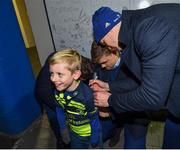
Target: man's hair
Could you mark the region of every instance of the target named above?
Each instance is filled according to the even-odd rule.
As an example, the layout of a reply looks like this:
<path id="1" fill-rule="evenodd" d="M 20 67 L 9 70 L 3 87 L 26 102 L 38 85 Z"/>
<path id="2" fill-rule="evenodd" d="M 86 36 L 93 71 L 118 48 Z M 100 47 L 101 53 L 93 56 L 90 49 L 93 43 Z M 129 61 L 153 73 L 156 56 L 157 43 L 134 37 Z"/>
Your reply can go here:
<path id="1" fill-rule="evenodd" d="M 100 44 L 95 42 L 94 40 L 91 47 L 91 54 L 92 62 L 95 64 L 97 64 L 101 58 L 101 57 L 105 55 L 109 55 L 113 53 L 113 54 L 118 55 L 119 55 L 118 51 L 115 51 L 109 50 L 107 46 L 101 45 Z"/>
<path id="2" fill-rule="evenodd" d="M 68 49 L 64 49 L 59 51 L 52 56 L 50 57 L 49 62 L 50 65 L 58 64 L 60 63 L 67 64 L 67 69 L 73 73 L 73 72 L 77 70 L 81 70 L 81 55 L 77 52 L 78 51 L 70 48 Z"/>

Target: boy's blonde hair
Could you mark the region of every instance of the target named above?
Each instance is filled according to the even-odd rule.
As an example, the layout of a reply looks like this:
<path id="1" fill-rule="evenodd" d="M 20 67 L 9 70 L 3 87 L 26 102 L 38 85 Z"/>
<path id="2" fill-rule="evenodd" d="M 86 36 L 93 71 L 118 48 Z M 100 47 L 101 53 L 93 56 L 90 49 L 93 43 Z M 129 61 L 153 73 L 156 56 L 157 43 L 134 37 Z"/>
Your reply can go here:
<path id="1" fill-rule="evenodd" d="M 52 56 L 50 57 L 49 62 L 50 65 L 58 64 L 60 63 L 67 64 L 67 69 L 73 73 L 73 72 L 77 70 L 81 70 L 81 55 L 77 52 L 78 51 L 70 48 L 68 49 L 64 49 L 59 51 Z"/>

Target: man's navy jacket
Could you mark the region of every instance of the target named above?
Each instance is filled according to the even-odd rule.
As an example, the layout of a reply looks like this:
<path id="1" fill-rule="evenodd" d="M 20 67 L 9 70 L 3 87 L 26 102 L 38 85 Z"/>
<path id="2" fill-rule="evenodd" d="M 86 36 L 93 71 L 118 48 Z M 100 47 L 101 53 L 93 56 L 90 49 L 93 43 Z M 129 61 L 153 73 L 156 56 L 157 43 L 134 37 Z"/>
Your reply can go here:
<path id="1" fill-rule="evenodd" d="M 134 85 L 131 86 L 129 82 L 126 83 L 126 79 L 114 82 L 109 83 L 110 90 L 112 94 L 111 98 L 109 100 L 109 104 L 119 113 L 131 111 L 158 110 L 166 106 L 170 112 L 175 116 L 180 118 L 180 60 L 179 56 L 180 50 L 180 4 L 158 4 L 145 9 L 137 10 L 124 10 L 122 13 L 122 22 L 119 35 L 119 42 L 125 44 L 126 46 L 123 52 L 123 56 L 121 60 L 121 65 L 127 68 L 131 73 L 131 78 L 135 78 L 133 79 L 140 84 L 138 86 Z M 132 88 L 128 92 L 124 92 L 123 90 L 127 86 Z"/>

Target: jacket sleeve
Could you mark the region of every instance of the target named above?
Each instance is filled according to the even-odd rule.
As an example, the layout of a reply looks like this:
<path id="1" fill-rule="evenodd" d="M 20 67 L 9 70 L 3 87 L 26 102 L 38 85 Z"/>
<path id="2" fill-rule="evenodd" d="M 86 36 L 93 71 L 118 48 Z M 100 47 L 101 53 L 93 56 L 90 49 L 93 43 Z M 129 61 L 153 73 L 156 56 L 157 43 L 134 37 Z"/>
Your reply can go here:
<path id="1" fill-rule="evenodd" d="M 95 107 L 93 101 L 93 96 L 92 91 L 89 91 L 88 94 L 89 95 L 85 98 L 87 99 L 86 101 L 86 105 L 89 121 L 90 119 L 91 133 L 91 138 L 90 140 L 92 145 L 94 146 L 98 144 L 99 144 L 100 140 L 100 136 L 101 128 L 99 117 L 98 111 Z"/>
<path id="2" fill-rule="evenodd" d="M 66 125 L 66 116 L 63 108 L 59 107 L 56 107 L 56 110 L 57 118 L 60 128 L 60 132 L 62 140 L 65 144 L 69 144 L 70 142 L 69 130 L 67 126 Z"/>
<path id="3" fill-rule="evenodd" d="M 54 86 L 50 80 L 49 66 L 48 61 L 49 57 L 54 53 L 50 54 L 46 61 L 44 65 L 41 69 L 39 74 L 38 75 L 36 80 L 35 87 L 34 91 L 36 99 L 40 102 L 42 102 L 49 106 L 50 107 L 54 109 L 55 109 L 55 104 L 53 98 Z"/>
<path id="4" fill-rule="evenodd" d="M 178 50 L 178 46 L 179 42 L 176 33 L 172 27 L 168 23 L 168 22 L 161 18 L 152 17 L 146 19 L 140 23 L 134 31 L 134 39 L 135 45 L 134 49 L 137 52 L 141 62 L 141 84 L 134 89 L 130 91 L 121 93 L 120 91 L 118 92 L 113 88 L 115 87 L 121 89 L 121 82 L 113 83 L 109 83 L 110 90 L 112 94 L 108 101 L 110 105 L 116 112 L 121 113 L 129 111 L 143 111 L 149 109 L 154 110 L 162 108 L 165 104 L 170 90 L 173 79 L 177 61 L 179 53 Z"/>
<path id="5" fill-rule="evenodd" d="M 98 115 L 98 111 L 96 109 L 94 112 L 90 112 L 88 115 L 89 119 L 90 119 L 91 133 L 91 140 L 90 140 L 92 145 L 96 145 L 99 144 L 100 140 L 100 134 L 101 130 L 100 132 L 101 127 L 100 122 Z"/>
<path id="6" fill-rule="evenodd" d="M 60 130 L 62 130 L 66 128 L 66 120 L 65 113 L 63 109 L 64 108 L 58 107 L 56 107 L 56 109 L 57 119 L 60 126 Z"/>

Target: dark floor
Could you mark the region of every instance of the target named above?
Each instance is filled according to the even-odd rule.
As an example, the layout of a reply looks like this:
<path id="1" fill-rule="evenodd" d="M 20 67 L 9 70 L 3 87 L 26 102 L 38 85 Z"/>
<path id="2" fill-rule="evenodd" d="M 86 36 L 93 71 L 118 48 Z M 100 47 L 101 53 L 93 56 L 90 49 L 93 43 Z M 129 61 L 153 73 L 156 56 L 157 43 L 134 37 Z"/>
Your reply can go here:
<path id="1" fill-rule="evenodd" d="M 10 148 L 17 149 L 55 149 L 56 147 L 56 140 L 54 135 L 50 128 L 47 118 L 46 114 L 44 114 L 41 119 L 37 120 L 32 126 L 29 131 L 28 131 L 18 139 L 8 138 L 1 136 L 0 137 L 0 148 L 5 148 L 12 149 Z M 149 126 L 148 130 L 147 141 L 147 148 L 150 149 L 161 149 L 162 141 L 163 130 L 164 124 L 160 122 L 152 122 Z M 108 142 L 104 143 L 104 148 L 109 149 L 119 149 L 123 148 L 123 144 L 124 140 L 123 136 L 123 132 L 122 130 L 118 144 L 113 147 L 109 147 Z"/>
<path id="2" fill-rule="evenodd" d="M 11 138 L 5 137 L 1 135 L 0 138 L 0 149 L 8 149 L 13 147 L 14 145 L 14 143 L 18 140 L 15 138 Z"/>
<path id="3" fill-rule="evenodd" d="M 5 148 L 22 149 L 55 149 L 56 147 L 56 140 L 54 135 L 49 126 L 48 120 L 46 114 L 44 114 L 42 118 L 34 124 L 32 128 L 20 138 L 15 141 L 11 141 L 11 139 L 10 139 L 4 143 L 1 148 Z M 114 148 L 122 148 L 123 141 L 122 139 L 124 138 L 121 138 L 121 139 L 117 145 L 113 147 L 111 147 L 111 149 Z M 110 148 L 109 145 L 108 146 L 109 141 L 108 140 L 105 144 L 104 142 L 104 148 Z M 1 145 L 1 141 L 0 143 Z M 6 144 L 8 145 L 5 145 Z"/>

